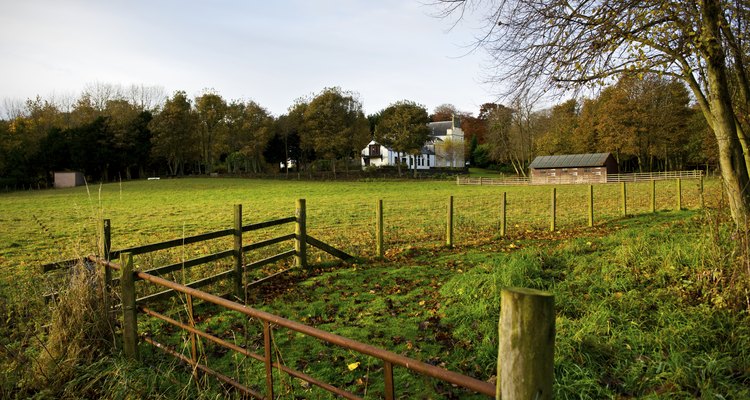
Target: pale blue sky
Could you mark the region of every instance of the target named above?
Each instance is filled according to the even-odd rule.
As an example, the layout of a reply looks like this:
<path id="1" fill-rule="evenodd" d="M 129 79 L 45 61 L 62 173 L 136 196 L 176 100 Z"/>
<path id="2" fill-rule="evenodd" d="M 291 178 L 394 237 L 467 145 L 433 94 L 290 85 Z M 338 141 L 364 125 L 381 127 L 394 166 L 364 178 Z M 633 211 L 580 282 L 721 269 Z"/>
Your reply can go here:
<path id="1" fill-rule="evenodd" d="M 87 84 L 98 82 L 123 85 L 138 84 L 162 86 L 168 95 L 179 89 L 194 97 L 205 88 L 213 88 L 226 99 L 254 100 L 277 115 L 285 112 L 295 99 L 332 85 L 358 92 L 367 114 L 373 113 L 396 101 L 406 99 L 424 104 L 430 111 L 442 103 L 452 103 L 461 110 L 476 113 L 482 103 L 495 100 L 490 86 L 483 83 L 485 54 L 481 51 L 467 55 L 467 46 L 480 31 L 480 22 L 464 21 L 450 31 L 453 21 L 435 18 L 436 8 L 414 0 L 286 1 L 144 1 L 138 0 L 74 1 L 0 0 L 0 99 L 24 100 L 29 97 L 78 94 Z"/>

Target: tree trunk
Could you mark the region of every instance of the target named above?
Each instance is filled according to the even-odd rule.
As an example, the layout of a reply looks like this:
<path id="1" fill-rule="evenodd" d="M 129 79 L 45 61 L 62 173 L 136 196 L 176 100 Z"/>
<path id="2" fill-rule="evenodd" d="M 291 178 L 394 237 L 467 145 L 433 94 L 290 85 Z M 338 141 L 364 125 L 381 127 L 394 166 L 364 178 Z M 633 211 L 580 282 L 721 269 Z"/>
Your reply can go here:
<path id="1" fill-rule="evenodd" d="M 401 171 L 401 152 L 397 152 L 397 157 L 396 161 L 399 178 L 402 174 Z"/>
<path id="2" fill-rule="evenodd" d="M 713 128 L 718 144 L 721 173 L 727 195 L 732 217 L 738 229 L 746 229 L 748 212 L 750 208 L 750 191 L 748 187 L 750 180 L 748 176 L 748 166 L 741 142 L 737 135 L 734 111 L 730 94 L 724 53 L 719 36 L 719 20 L 721 13 L 719 2 L 715 0 L 705 0 L 703 11 L 703 22 L 705 30 L 703 34 L 706 40 L 704 51 L 706 56 L 706 68 L 708 84 L 708 103 L 710 116 L 713 120 L 708 123 Z"/>

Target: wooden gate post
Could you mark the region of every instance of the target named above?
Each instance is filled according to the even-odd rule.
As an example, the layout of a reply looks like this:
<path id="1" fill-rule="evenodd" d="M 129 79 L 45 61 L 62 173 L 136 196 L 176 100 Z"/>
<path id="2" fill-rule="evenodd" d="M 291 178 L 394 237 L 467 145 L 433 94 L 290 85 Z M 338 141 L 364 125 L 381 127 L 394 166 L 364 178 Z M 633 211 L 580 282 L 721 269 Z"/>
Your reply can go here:
<path id="1" fill-rule="evenodd" d="M 676 183 L 676 210 L 679 211 L 682 209 L 682 204 L 681 187 L 682 187 L 680 178 L 677 178 Z"/>
<path id="2" fill-rule="evenodd" d="M 550 231 L 555 231 L 556 227 L 556 188 L 552 188 L 551 193 L 551 214 Z"/>
<path id="3" fill-rule="evenodd" d="M 700 199 L 700 203 L 701 209 L 705 209 L 705 205 L 704 188 L 704 179 L 701 171 L 701 174 L 699 182 L 699 186 L 700 194 L 699 193 Z"/>
<path id="4" fill-rule="evenodd" d="M 621 182 L 621 204 L 622 214 L 623 216 L 627 216 L 627 193 L 626 184 L 625 182 Z"/>
<path id="5" fill-rule="evenodd" d="M 651 184 L 651 213 L 655 213 L 656 211 L 656 181 L 652 179 Z"/>
<path id="6" fill-rule="evenodd" d="M 296 203 L 296 210 L 295 214 L 296 218 L 295 232 L 296 240 L 295 238 L 296 267 L 307 268 L 307 263 L 306 246 L 307 242 L 306 237 L 306 203 L 305 199 L 298 199 Z"/>
<path id="7" fill-rule="evenodd" d="M 377 204 L 376 209 L 376 257 L 380 258 L 384 257 L 384 239 L 383 237 L 384 231 L 383 222 L 384 224 L 383 213 L 383 201 L 384 200 L 380 199 Z"/>
<path id="8" fill-rule="evenodd" d="M 588 210 L 588 226 L 593 228 L 594 224 L 594 190 L 593 185 L 589 184 L 589 192 L 588 201 L 589 205 Z"/>
<path id="9" fill-rule="evenodd" d="M 110 261 L 111 239 L 111 223 L 110 219 L 104 219 L 100 221 L 99 229 L 100 239 L 99 253 L 101 258 Z M 110 266 L 105 266 L 105 286 L 108 294 L 111 288 L 112 270 Z"/>
<path id="10" fill-rule="evenodd" d="M 122 292 L 121 297 L 123 316 L 123 350 L 126 357 L 137 360 L 138 358 L 138 336 L 135 282 L 133 271 L 133 259 L 131 253 L 124 253 L 120 255 L 122 270 L 122 274 L 120 284 Z"/>
<path id="11" fill-rule="evenodd" d="M 234 234 L 233 232 L 234 240 L 234 272 L 235 296 L 242 301 L 245 302 L 245 294 L 243 282 L 243 277 L 244 273 L 243 268 L 242 238 L 243 234 L 242 229 L 242 205 L 237 203 L 234 207 Z"/>
<path id="12" fill-rule="evenodd" d="M 547 292 L 524 288 L 505 288 L 501 294 L 501 311 L 499 327 L 498 378 L 496 399 L 553 399 L 552 386 L 554 378 L 554 357 L 555 325 L 554 296 Z"/>
<path id="13" fill-rule="evenodd" d="M 453 247 L 453 196 L 449 196 L 447 211 L 446 232 L 446 247 Z"/>
<path id="14" fill-rule="evenodd" d="M 501 210 L 500 217 L 501 215 L 500 232 L 500 236 L 503 237 L 506 235 L 507 217 L 507 193 L 503 191 L 501 199 Z"/>

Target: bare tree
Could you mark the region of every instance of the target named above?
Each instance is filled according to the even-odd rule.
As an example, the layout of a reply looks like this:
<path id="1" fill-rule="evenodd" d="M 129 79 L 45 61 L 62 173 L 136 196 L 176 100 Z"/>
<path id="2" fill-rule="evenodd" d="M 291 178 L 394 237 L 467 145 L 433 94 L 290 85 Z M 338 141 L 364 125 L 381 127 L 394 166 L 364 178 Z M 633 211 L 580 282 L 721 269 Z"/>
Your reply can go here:
<path id="1" fill-rule="evenodd" d="M 486 48 L 495 60 L 496 81 L 508 84 L 506 94 L 524 92 L 538 88 L 576 91 L 588 84 L 606 83 L 623 72 L 639 74 L 653 73 L 678 78 L 690 88 L 718 142 L 720 167 L 733 218 L 738 227 L 745 224 L 750 210 L 750 180 L 748 173 L 750 154 L 745 129 L 738 114 L 750 104 L 750 84 L 746 65 L 748 61 L 748 45 L 745 40 L 750 32 L 750 0 L 499 0 L 486 2 L 479 0 L 438 0 L 445 17 L 478 11 L 484 13 L 487 23 L 477 45 Z"/>

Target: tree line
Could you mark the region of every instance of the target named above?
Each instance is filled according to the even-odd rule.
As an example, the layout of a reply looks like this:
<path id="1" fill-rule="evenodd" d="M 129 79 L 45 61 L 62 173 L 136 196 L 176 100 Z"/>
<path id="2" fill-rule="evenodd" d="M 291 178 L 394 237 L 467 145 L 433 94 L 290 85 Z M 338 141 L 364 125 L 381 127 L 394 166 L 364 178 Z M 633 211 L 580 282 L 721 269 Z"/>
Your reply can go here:
<path id="1" fill-rule="evenodd" d="M 604 88 L 596 97 L 568 101 L 539 111 L 532 100 L 519 98 L 508 106 L 492 103 L 482 104 L 476 117 L 449 104 L 439 105 L 430 115 L 424 106 L 408 100 L 396 102 L 376 113 L 365 116 L 358 94 L 338 88 L 325 88 L 319 93 L 298 99 L 283 115 L 275 116 L 255 101 L 226 100 L 218 93 L 209 89 L 191 99 L 183 90 L 165 98 L 158 88 L 137 87 L 128 91 L 114 85 L 98 84 L 87 87 L 77 100 L 67 103 L 37 97 L 9 109 L 9 115 L 0 122 L 0 184 L 10 187 L 51 186 L 54 171 L 81 170 L 91 182 L 141 178 L 148 176 L 224 173 L 251 174 L 322 170 L 334 172 L 359 167 L 359 152 L 373 139 L 399 153 L 418 155 L 430 134 L 425 125 L 431 121 L 444 121 L 458 115 L 467 140 L 466 158 L 474 166 L 496 168 L 522 175 L 535 155 L 595 152 L 613 152 L 624 171 L 668 170 L 715 164 L 717 155 L 713 137 L 682 83 L 653 75 L 642 77 L 625 75 L 614 85 Z"/>
<path id="2" fill-rule="evenodd" d="M 700 168 L 707 169 L 717 166 L 718 158 L 716 139 L 706 122 L 699 107 L 692 103 L 687 89 L 681 82 L 651 74 L 640 76 L 624 73 L 615 84 L 604 88 L 593 97 L 568 100 L 547 109 L 535 110 L 528 98 L 518 98 L 508 107 L 495 104 L 483 104 L 476 122 L 469 127 L 470 137 L 469 155 L 474 165 L 485 166 L 495 163 L 505 166 L 508 171 L 523 175 L 529 162 L 537 155 L 546 155 L 609 152 L 614 155 L 622 172 L 662 171 Z"/>

